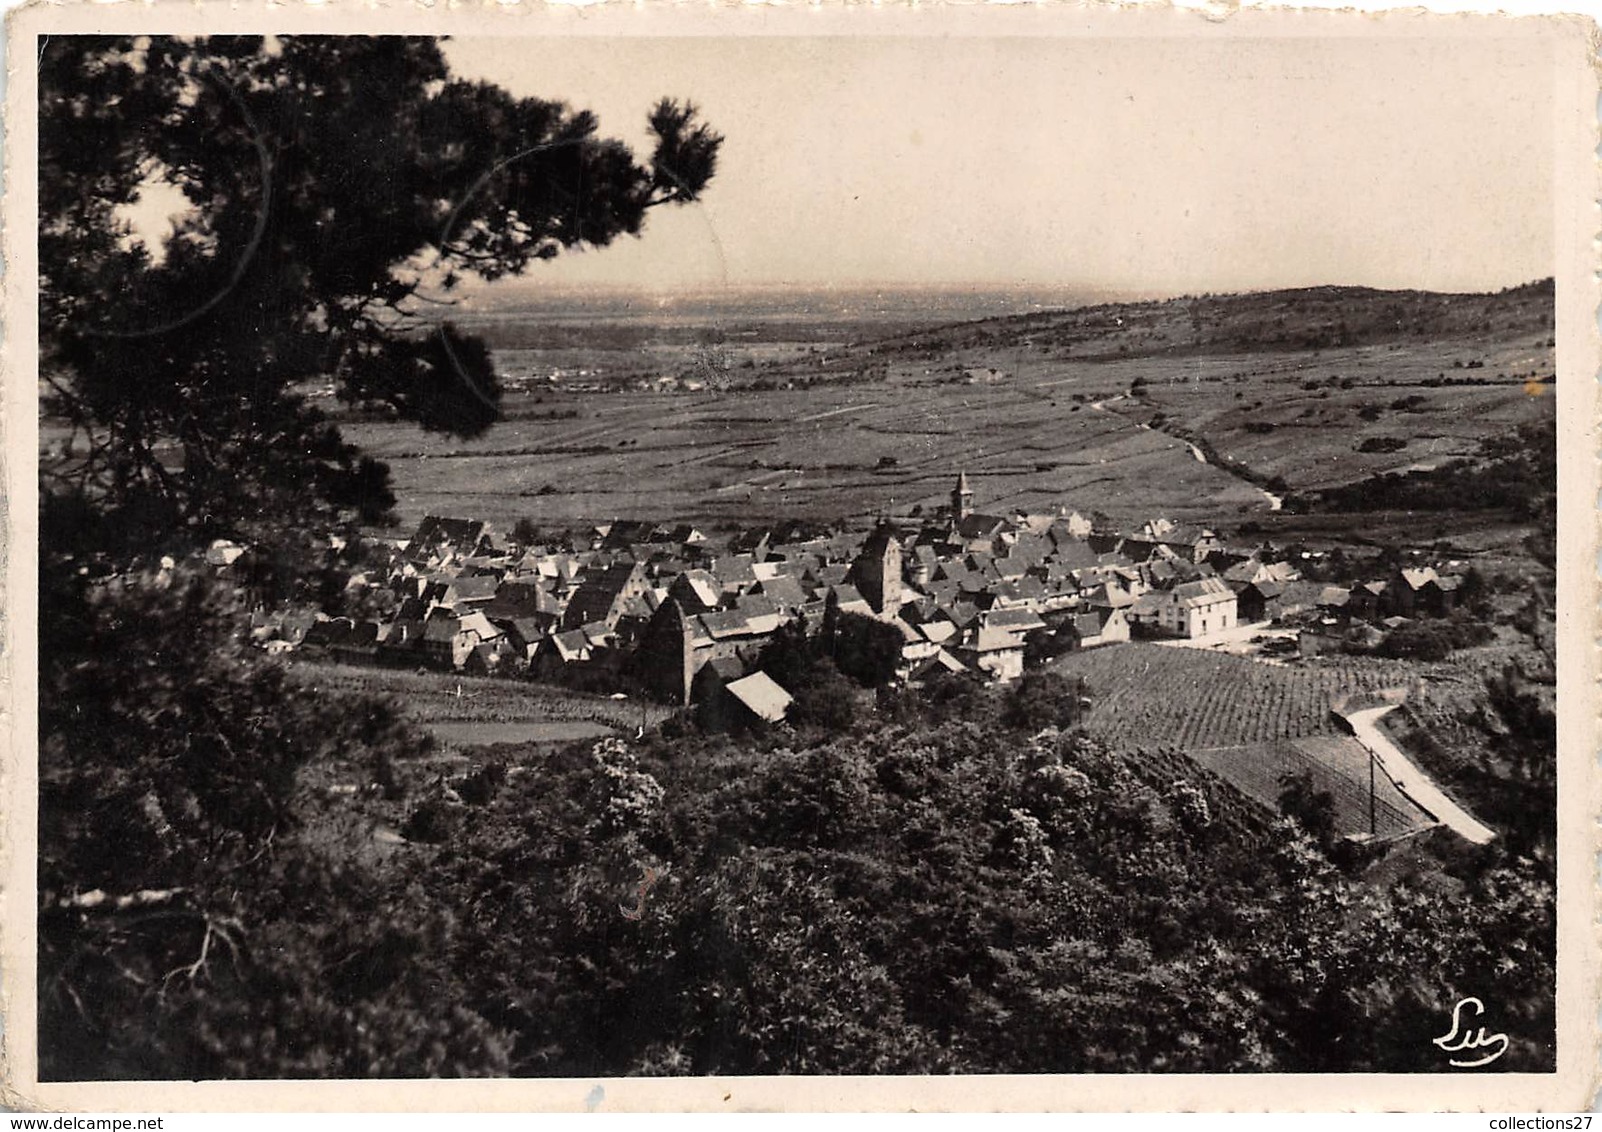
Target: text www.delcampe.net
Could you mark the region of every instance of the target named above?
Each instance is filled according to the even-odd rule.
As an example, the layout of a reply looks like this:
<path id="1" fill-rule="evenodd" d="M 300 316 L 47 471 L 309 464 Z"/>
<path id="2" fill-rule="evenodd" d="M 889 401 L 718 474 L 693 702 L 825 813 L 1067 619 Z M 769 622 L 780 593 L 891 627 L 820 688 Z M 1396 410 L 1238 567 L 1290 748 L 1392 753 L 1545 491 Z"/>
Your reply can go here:
<path id="1" fill-rule="evenodd" d="M 52 1117 L 9 1117 L 9 1128 L 15 1132 L 145 1132 L 150 1129 L 159 1132 L 164 1129 L 164 1117 L 99 1117 L 56 1116 Z"/>

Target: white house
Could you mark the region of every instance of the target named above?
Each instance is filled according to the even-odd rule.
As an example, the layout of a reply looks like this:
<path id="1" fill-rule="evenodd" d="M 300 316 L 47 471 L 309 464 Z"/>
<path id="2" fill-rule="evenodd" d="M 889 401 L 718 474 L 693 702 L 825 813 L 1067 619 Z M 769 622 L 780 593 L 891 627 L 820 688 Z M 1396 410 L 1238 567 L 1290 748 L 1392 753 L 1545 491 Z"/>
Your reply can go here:
<path id="1" fill-rule="evenodd" d="M 1167 592 L 1147 595 L 1157 602 L 1158 626 L 1166 633 L 1175 636 L 1197 638 L 1234 628 L 1238 620 L 1236 593 L 1220 578 L 1209 577 L 1177 585 Z"/>

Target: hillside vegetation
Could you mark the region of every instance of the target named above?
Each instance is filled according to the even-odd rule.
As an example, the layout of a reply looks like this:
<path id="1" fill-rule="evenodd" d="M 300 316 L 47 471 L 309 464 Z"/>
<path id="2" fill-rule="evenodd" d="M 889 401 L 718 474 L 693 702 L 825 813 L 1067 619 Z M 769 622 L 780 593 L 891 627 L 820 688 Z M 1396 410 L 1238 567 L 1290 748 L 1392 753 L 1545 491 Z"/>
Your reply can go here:
<path id="1" fill-rule="evenodd" d="M 1125 356 L 1135 353 L 1302 351 L 1384 345 L 1412 340 L 1551 335 L 1554 283 L 1549 278 L 1490 294 L 1455 294 L 1331 286 L 1242 294 L 1205 295 L 1164 300 L 1103 304 L 1079 309 L 982 320 L 879 342 L 880 347 L 946 351 L 1007 343 L 1026 337 L 1037 348 L 1075 353 L 1080 358 Z"/>
<path id="2" fill-rule="evenodd" d="M 1442 842 L 1389 862 L 1382 882 L 1297 821 L 1276 821 L 1174 752 L 1121 752 L 1092 737 L 1040 725 L 1072 706 L 1073 686 L 1048 676 L 1006 693 L 957 683 L 880 701 L 875 719 L 841 734 L 819 724 L 735 741 L 683 729 L 636 744 L 610 739 L 549 750 L 508 750 L 445 783 L 417 743 L 398 758 L 393 721 L 369 709 L 316 753 L 318 773 L 359 781 L 388 766 L 384 791 L 335 798 L 290 775 L 271 784 L 277 817 L 227 837 L 229 884 L 192 894 L 169 887 L 181 863 L 204 871 L 205 825 L 163 832 L 163 814 L 131 807 L 117 828 L 74 822 L 59 798 L 51 809 L 40 930 L 43 1076 L 152 1077 L 1032 1072 L 1408 1071 L 1440 1069 L 1439 1023 L 1467 993 L 1493 1000 L 1513 1043 L 1498 1069 L 1551 1070 L 1553 891 L 1549 875 L 1492 847 L 1468 852 Z M 144 915 L 62 898 L 66 875 L 161 901 Z M 132 860 L 118 849 L 131 837 L 169 849 Z M 59 758 L 51 788 L 86 790 Z"/>

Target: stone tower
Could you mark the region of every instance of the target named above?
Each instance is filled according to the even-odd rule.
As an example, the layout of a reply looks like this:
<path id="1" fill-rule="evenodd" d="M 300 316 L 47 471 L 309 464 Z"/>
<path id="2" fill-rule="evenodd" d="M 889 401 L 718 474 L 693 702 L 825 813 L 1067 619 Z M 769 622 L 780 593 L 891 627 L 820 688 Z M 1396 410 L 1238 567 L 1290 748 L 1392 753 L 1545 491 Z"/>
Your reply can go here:
<path id="1" fill-rule="evenodd" d="M 691 697 L 691 685 L 697 668 L 692 627 L 680 604 L 670 597 L 658 609 L 644 631 L 636 656 L 642 682 L 661 698 L 680 705 L 688 705 Z"/>
<path id="2" fill-rule="evenodd" d="M 960 473 L 956 486 L 953 490 L 951 497 L 952 516 L 954 521 L 959 521 L 971 515 L 973 510 L 973 495 L 965 471 Z"/>
<path id="3" fill-rule="evenodd" d="M 879 525 L 868 538 L 854 563 L 852 571 L 856 586 L 877 615 L 887 618 L 895 615 L 903 601 L 903 568 L 901 546 L 886 525 Z"/>

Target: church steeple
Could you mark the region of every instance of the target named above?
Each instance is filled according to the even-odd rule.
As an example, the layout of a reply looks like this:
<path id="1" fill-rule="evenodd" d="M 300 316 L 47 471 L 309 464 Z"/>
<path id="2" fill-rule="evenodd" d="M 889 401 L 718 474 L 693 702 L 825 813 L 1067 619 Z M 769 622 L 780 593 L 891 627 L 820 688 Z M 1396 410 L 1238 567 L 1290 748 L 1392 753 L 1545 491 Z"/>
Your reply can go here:
<path id="1" fill-rule="evenodd" d="M 951 497 L 951 504 L 953 519 L 958 522 L 972 514 L 973 495 L 965 471 L 961 471 Z"/>

